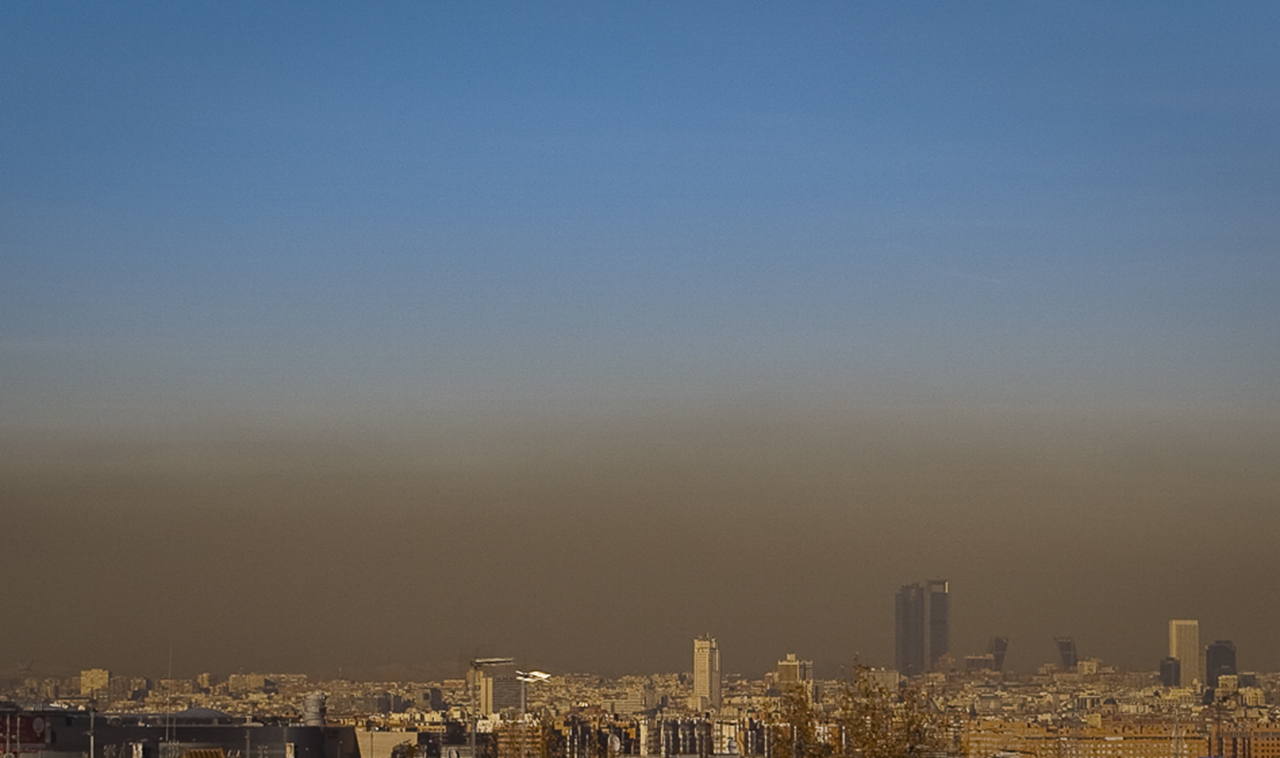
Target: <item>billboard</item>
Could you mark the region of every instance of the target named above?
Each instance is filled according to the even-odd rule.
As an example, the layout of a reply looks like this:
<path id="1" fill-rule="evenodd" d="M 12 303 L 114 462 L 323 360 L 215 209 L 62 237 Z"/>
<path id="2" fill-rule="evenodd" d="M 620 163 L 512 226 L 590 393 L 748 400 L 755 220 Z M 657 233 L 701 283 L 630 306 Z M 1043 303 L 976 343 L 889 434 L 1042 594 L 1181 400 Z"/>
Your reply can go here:
<path id="1" fill-rule="evenodd" d="M 22 713 L 2 713 L 0 717 L 0 746 L 5 754 L 11 754 L 42 751 L 46 747 L 51 724 L 48 716 L 40 714 Z"/>

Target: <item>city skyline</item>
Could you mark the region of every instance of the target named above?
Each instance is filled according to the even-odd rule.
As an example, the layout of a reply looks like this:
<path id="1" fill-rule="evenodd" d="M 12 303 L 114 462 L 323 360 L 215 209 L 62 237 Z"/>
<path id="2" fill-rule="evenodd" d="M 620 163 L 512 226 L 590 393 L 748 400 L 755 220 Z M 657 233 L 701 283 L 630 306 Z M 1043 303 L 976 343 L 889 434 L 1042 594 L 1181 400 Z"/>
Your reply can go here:
<path id="1" fill-rule="evenodd" d="M 1158 685 L 1152 672 L 1137 676 L 1082 660 L 1078 671 L 1046 669 L 1033 675 L 1007 676 L 988 669 L 934 672 L 911 681 L 897 697 L 900 675 L 890 670 L 859 670 L 856 700 L 847 700 L 851 681 L 810 680 L 805 662 L 790 654 L 761 679 L 728 678 L 723 708 L 708 711 L 704 697 L 693 697 L 698 682 L 683 674 L 651 674 L 613 679 L 587 674 L 516 674 L 530 682 L 529 699 L 516 698 L 500 709 L 485 703 L 473 680 L 352 682 L 319 680 L 296 674 L 200 675 L 197 680 L 167 679 L 153 682 L 94 668 L 64 681 L 29 679 L 3 690 L 5 717 L 0 725 L 8 752 L 69 758 L 114 758 L 122 744 L 146 755 L 162 751 L 166 743 L 228 756 L 398 758 L 415 745 L 429 755 L 511 758 L 528 754 L 530 730 L 545 754 L 565 758 L 592 758 L 594 744 L 618 755 L 857 756 L 867 751 L 842 749 L 842 736 L 856 742 L 879 734 L 892 747 L 879 753 L 888 758 L 916 752 L 922 737 L 937 747 L 930 754 L 984 758 L 1003 752 L 1045 758 L 1066 753 L 1082 758 L 1109 758 L 1119 749 L 1134 758 L 1159 758 L 1191 752 L 1216 757 L 1266 753 L 1280 738 L 1276 720 L 1280 672 L 1224 674 L 1216 691 Z M 799 749 L 788 743 L 783 730 L 807 725 L 819 734 Z M 472 673 L 511 665 L 510 657 L 473 660 Z M 797 708 L 794 685 L 803 683 L 810 706 Z M 912 706 L 918 696 L 930 704 L 927 712 Z"/>
<path id="2" fill-rule="evenodd" d="M 1010 639 L 997 636 L 989 639 L 985 656 L 978 650 L 952 656 L 940 666 L 938 659 L 952 651 L 945 650 L 934 658 L 930 641 L 920 645 L 920 659 L 905 660 L 901 646 L 922 643 L 920 631 L 902 628 L 903 610 L 933 606 L 925 585 L 945 590 L 948 618 L 950 611 L 950 583 L 942 579 L 900 586 L 895 596 L 894 620 L 895 659 L 891 662 L 859 660 L 839 661 L 817 678 L 812 660 L 798 660 L 794 652 L 761 671 L 722 668 L 719 644 L 715 636 L 704 634 L 694 637 L 692 665 L 683 671 L 690 676 L 693 699 L 704 703 L 696 709 L 715 709 L 723 683 L 727 677 L 775 676 L 775 682 L 846 678 L 860 665 L 883 671 L 897 671 L 905 679 L 935 673 L 950 674 L 969 671 L 971 661 L 989 657 L 992 671 L 1025 675 L 1037 670 L 1072 672 L 1082 660 L 1095 672 L 1101 666 L 1123 672 L 1146 673 L 1164 680 L 1168 661 L 1180 662 L 1188 655 L 1199 661 L 1199 674 L 1193 664 L 1190 675 L 1166 686 L 1214 688 L 1217 679 L 1204 672 L 1234 674 L 1241 670 L 1237 665 L 1235 642 L 1221 639 L 1200 646 L 1198 620 L 1173 619 L 1168 621 L 1168 655 L 1149 666 L 1125 667 L 1093 655 L 1080 655 L 1072 637 L 1056 637 L 1051 641 L 1053 654 L 1023 672 L 1012 671 L 1004 665 Z M 483 713 L 493 713 L 495 700 L 507 703 L 522 701 L 526 683 L 549 675 L 538 670 L 532 675 L 517 670 L 515 658 L 460 659 L 454 666 L 445 665 L 429 672 L 432 678 L 475 677 L 478 708 Z M 380 678 L 429 678 L 425 669 L 400 663 L 385 667 L 377 674 L 351 672 L 356 680 L 374 681 Z M 109 668 L 80 668 L 82 694 L 104 688 L 110 673 Z M 608 676 L 624 676 L 679 673 L 680 669 L 645 671 L 622 664 L 604 668 Z M 243 667 L 238 673 L 211 670 L 196 663 L 191 670 L 200 672 L 199 677 L 244 675 Z M 19 663 L 19 676 L 37 677 L 33 661 Z M 919 671 L 909 671 L 913 660 L 931 659 L 934 663 Z M 39 676 L 68 676 L 73 669 L 43 672 Z M 175 677 L 171 668 L 162 678 L 153 670 L 145 675 L 158 680 Z M 928 612 L 921 627 L 935 627 Z M 562 671 L 558 674 L 583 675 L 590 671 Z M 178 674 L 177 679 L 191 679 L 197 676 Z M 315 670 L 294 673 L 317 675 Z M 267 666 L 264 671 L 285 671 Z"/>
<path id="3" fill-rule="evenodd" d="M 0 571 L 8 578 L 0 602 L 23 620 L 0 631 L 0 651 L 44 670 L 226 671 L 454 671 L 461 662 L 500 652 L 549 670 L 685 670 L 693 636 L 713 630 L 729 670 L 766 671 L 790 651 L 827 673 L 855 661 L 894 666 L 894 589 L 929 576 L 948 580 L 947 650 L 958 661 L 1005 637 L 1010 671 L 1055 660 L 1054 638 L 1072 637 L 1082 655 L 1145 671 L 1165 657 L 1168 619 L 1200 619 L 1202 640 L 1233 640 L 1242 668 L 1280 669 L 1280 606 L 1243 577 L 1269 577 L 1280 536 L 1280 200 L 1279 5 L 642 4 L 574 1 L 555 5 L 89 5 L 57 2 L 0 4 L 0 349 Z"/>
<path id="4" fill-rule="evenodd" d="M 764 681 L 780 693 L 790 684 L 855 680 L 859 669 L 875 676 L 895 674 L 893 681 L 921 687 L 955 678 L 1002 679 L 1009 674 L 1009 681 L 1059 675 L 1086 676 L 1140 674 L 1169 688 L 1214 690 L 1221 675 L 1280 675 L 1280 672 L 1240 671 L 1236 665 L 1236 645 L 1231 640 L 1218 640 L 1202 646 L 1198 645 L 1198 620 L 1169 620 L 1169 648 L 1183 656 L 1169 655 L 1152 668 L 1127 670 L 1090 656 L 1080 656 L 1071 637 L 1054 638 L 1057 660 L 1046 661 L 1033 672 L 1007 672 L 996 656 L 1002 654 L 1009 640 L 993 637 L 987 655 L 971 655 L 969 660 L 940 661 L 933 669 L 910 675 L 889 667 L 855 662 L 830 675 L 816 677 L 812 660 L 805 660 L 790 652 L 764 672 L 727 671 L 722 668 L 719 646 L 715 637 L 705 634 L 693 637 L 692 665 L 685 671 L 632 671 L 617 676 L 625 679 L 675 675 L 684 678 L 691 696 L 681 707 L 694 712 L 715 711 L 720 707 L 722 690 L 728 681 Z M 594 672 L 519 671 L 514 657 L 475 658 L 442 680 L 465 684 L 470 704 L 482 715 L 525 710 L 527 683 L 542 683 L 556 677 L 594 677 Z M 313 676 L 308 672 L 243 673 L 218 674 L 206 670 L 193 677 L 174 676 L 170 671 L 164 678 L 136 677 L 137 672 L 122 673 L 103 668 L 88 668 L 64 680 L 76 682 L 76 695 L 105 699 L 109 687 L 146 681 L 164 688 L 166 682 L 195 682 L 199 688 L 209 689 L 211 680 L 224 679 L 229 689 L 260 690 L 268 679 L 279 675 L 288 679 Z M 1203 670 L 1219 675 L 1202 679 L 1194 673 L 1189 680 L 1166 681 L 1167 664 L 1198 656 Z M 26 663 L 25 677 L 32 682 L 42 679 Z M 919 585 L 902 585 L 897 597 L 905 597 L 904 592 Z"/>

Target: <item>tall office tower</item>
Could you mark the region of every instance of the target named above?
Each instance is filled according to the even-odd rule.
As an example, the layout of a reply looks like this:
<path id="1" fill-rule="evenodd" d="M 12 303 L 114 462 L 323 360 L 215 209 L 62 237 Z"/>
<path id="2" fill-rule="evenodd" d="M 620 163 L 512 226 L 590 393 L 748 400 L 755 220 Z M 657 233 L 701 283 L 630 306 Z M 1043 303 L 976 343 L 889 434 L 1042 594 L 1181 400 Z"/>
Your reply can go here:
<path id="1" fill-rule="evenodd" d="M 795 654 L 788 653 L 785 660 L 778 661 L 773 680 L 775 685 L 779 691 L 784 692 L 788 690 L 803 692 L 807 698 L 813 699 L 815 693 L 814 689 L 813 666 L 812 661 L 798 660 Z"/>
<path id="2" fill-rule="evenodd" d="M 476 668 L 474 672 L 478 711 L 484 715 L 491 715 L 514 711 L 523 713 L 525 709 L 526 686 L 516 669 L 514 662 L 493 663 Z"/>
<path id="3" fill-rule="evenodd" d="M 1004 661 L 1006 655 L 1008 644 L 1008 637 L 992 637 L 989 642 L 988 653 L 993 656 L 993 666 L 996 671 L 1003 671 Z"/>
<path id="4" fill-rule="evenodd" d="M 949 581 L 936 579 L 923 584 L 915 583 L 901 586 L 896 596 L 895 609 L 895 666 L 902 675 L 911 676 L 937 669 L 939 659 L 949 654 Z"/>
<path id="5" fill-rule="evenodd" d="M 926 582 L 926 594 L 928 601 L 928 655 L 927 662 L 931 670 L 936 668 L 940 658 L 949 653 L 949 584 L 946 580 L 934 579 Z"/>
<path id="6" fill-rule="evenodd" d="M 89 669 L 81 671 L 80 682 L 80 695 L 85 696 L 105 696 L 111 677 L 109 671 L 105 669 Z"/>
<path id="7" fill-rule="evenodd" d="M 721 704 L 721 683 L 720 656 L 716 640 L 709 636 L 694 639 L 694 685 L 693 696 L 710 708 L 718 710 Z"/>
<path id="8" fill-rule="evenodd" d="M 1180 666 L 1180 686 L 1189 687 L 1203 679 L 1200 674 L 1200 650 L 1197 620 L 1170 620 L 1169 625 L 1169 655 L 1178 659 Z"/>
<path id="9" fill-rule="evenodd" d="M 1168 687 L 1176 687 L 1180 686 L 1180 664 L 1177 658 L 1171 656 L 1163 659 L 1160 663 L 1160 679 L 1163 686 Z"/>
<path id="10" fill-rule="evenodd" d="M 1236 675 L 1236 651 L 1234 643 L 1228 640 L 1219 640 L 1205 647 L 1206 677 L 1206 686 L 1217 688 L 1219 675 Z"/>
<path id="11" fill-rule="evenodd" d="M 897 593 L 895 603 L 895 667 L 902 676 L 915 676 L 925 672 L 925 589 L 918 583 L 901 586 Z"/>
<path id="12" fill-rule="evenodd" d="M 1075 643 L 1072 637 L 1059 637 L 1054 639 L 1059 655 L 1061 667 L 1064 671 L 1074 671 L 1078 663 L 1078 655 Z"/>
<path id="13" fill-rule="evenodd" d="M 799 660 L 794 653 L 788 653 L 785 660 L 778 661 L 774 676 L 774 683 L 779 684 L 792 684 L 813 681 L 813 666 L 812 661 Z"/>

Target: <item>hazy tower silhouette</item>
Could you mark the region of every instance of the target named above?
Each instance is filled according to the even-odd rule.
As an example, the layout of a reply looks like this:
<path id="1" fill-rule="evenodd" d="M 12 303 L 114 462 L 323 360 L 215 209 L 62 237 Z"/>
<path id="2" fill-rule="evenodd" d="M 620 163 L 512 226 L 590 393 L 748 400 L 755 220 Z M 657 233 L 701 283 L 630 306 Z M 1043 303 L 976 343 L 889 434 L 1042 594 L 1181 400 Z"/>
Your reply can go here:
<path id="1" fill-rule="evenodd" d="M 931 669 L 936 669 L 939 658 L 949 653 L 949 582 L 945 580 L 936 579 L 927 581 L 926 592 L 928 604 L 928 664 Z"/>
<path id="2" fill-rule="evenodd" d="M 1236 649 L 1234 643 L 1228 640 L 1219 640 L 1205 647 L 1205 662 L 1206 686 L 1217 688 L 1219 676 L 1225 674 L 1229 675 L 1236 674 Z"/>
<path id="3" fill-rule="evenodd" d="M 939 658 L 949 653 L 949 581 L 934 578 L 924 584 L 914 583 L 902 586 L 897 593 L 895 603 L 895 667 L 903 676 L 914 676 L 935 668 Z"/>
<path id="4" fill-rule="evenodd" d="M 895 667 L 902 676 L 914 676 L 925 672 L 925 608 L 924 589 L 918 582 L 900 587 L 895 600 Z"/>
<path id="5" fill-rule="evenodd" d="M 1055 643 L 1058 650 L 1061 667 L 1064 671 L 1072 671 L 1076 668 L 1078 661 L 1078 655 L 1075 643 L 1073 637 L 1056 637 Z"/>
<path id="6" fill-rule="evenodd" d="M 1008 637 L 992 637 L 989 642 L 988 651 L 993 657 L 993 663 L 995 671 L 1003 671 L 1005 657 L 1007 652 L 1008 644 Z"/>

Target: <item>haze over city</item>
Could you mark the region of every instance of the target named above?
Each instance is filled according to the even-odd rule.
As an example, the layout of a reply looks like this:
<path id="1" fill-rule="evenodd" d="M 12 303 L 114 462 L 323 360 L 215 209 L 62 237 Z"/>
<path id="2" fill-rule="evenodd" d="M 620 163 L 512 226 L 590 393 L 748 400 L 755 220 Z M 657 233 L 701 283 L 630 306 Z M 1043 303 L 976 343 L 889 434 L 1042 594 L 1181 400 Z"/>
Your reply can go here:
<path id="1" fill-rule="evenodd" d="M 5 660 L 60 674 L 98 666 L 151 674 L 279 670 L 321 674 L 454 676 L 475 655 L 507 655 L 550 672 L 686 672 L 691 638 L 714 633 L 727 671 L 758 675 L 794 650 L 831 678 L 849 663 L 893 664 L 894 591 L 908 581 L 950 580 L 952 651 L 982 653 L 991 635 L 1010 638 L 1008 667 L 1026 671 L 1054 659 L 1053 637 L 1072 635 L 1084 655 L 1148 672 L 1166 655 L 1169 619 L 1199 619 L 1201 640 L 1234 639 L 1241 671 L 1280 669 L 1274 547 L 1280 543 L 1280 56 L 1280 9 L 1270 4 L 521 4 L 335 5 L 10 3 L 0 6 L 0 482 Z"/>

